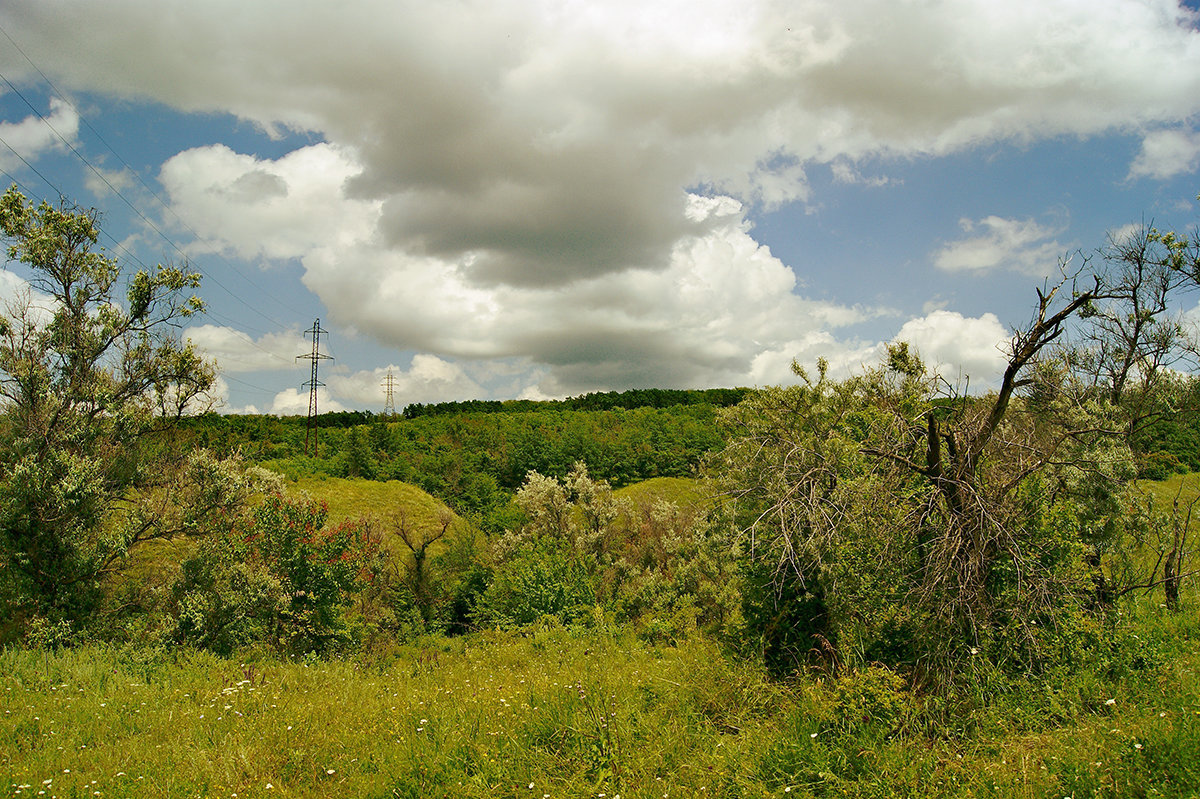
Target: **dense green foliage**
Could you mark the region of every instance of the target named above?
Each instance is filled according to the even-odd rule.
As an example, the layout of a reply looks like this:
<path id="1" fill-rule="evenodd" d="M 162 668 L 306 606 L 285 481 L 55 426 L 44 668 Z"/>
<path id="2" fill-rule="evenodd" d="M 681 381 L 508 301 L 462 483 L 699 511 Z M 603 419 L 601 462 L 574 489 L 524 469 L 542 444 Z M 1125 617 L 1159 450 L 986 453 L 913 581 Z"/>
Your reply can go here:
<path id="1" fill-rule="evenodd" d="M 177 417 L 202 397 L 213 380 L 213 370 L 177 338 L 177 323 L 204 307 L 189 291 L 198 285 L 198 275 L 166 266 L 129 276 L 123 302 L 119 295 L 121 272 L 115 261 L 96 249 L 95 213 L 43 203 L 35 208 L 13 187 L 0 198 L 0 229 L 7 243 L 6 257 L 26 267 L 30 291 L 7 306 L 0 317 L 0 592 L 0 641 L 29 624 L 69 625 L 91 613 L 100 597 L 100 577 L 139 540 L 200 531 L 206 516 L 241 500 L 237 481 L 221 481 L 211 490 L 194 482 L 213 476 L 203 455 L 190 459 L 167 439 L 169 418 Z"/>
<path id="2" fill-rule="evenodd" d="M 1200 472 L 1200 411 L 1200 378 L 1193 376 L 1181 376 L 1175 380 L 1166 396 L 1160 398 L 1156 406 L 1134 433 L 1132 444 L 1138 455 L 1141 475 L 1149 479 L 1162 480 L 1175 473 Z"/>
<path id="3" fill-rule="evenodd" d="M 480 598 L 473 619 L 482 626 L 510 628 L 550 617 L 558 623 L 593 623 L 608 618 L 629 625 L 650 639 L 674 640 L 699 629 L 728 638 L 741 634 L 741 581 L 736 561 L 728 556 L 728 538 L 720 533 L 717 509 L 706 503 L 684 508 L 664 500 L 635 503 L 618 498 L 606 482 L 594 480 L 581 462 L 562 480 L 532 472 L 515 498 L 523 523 L 495 542 L 492 578 Z"/>
<path id="4" fill-rule="evenodd" d="M 294 478 L 311 474 L 363 477 L 380 480 L 401 480 L 420 486 L 491 532 L 501 532 L 513 523 L 508 509 L 513 496 L 531 471 L 563 478 L 575 462 L 585 462 L 591 474 L 617 487 L 652 478 L 694 476 L 704 455 L 723 445 L 715 420 L 717 408 L 706 403 L 656 408 L 646 407 L 600 411 L 550 410 L 494 413 L 476 412 L 435 414 L 397 422 L 374 417 L 370 425 L 324 428 L 320 434 L 320 459 L 303 457 L 305 419 L 297 417 L 207 415 L 186 420 L 185 426 L 195 445 L 261 462 Z"/>
<path id="5" fill-rule="evenodd" d="M 756 393 L 745 388 L 686 392 L 692 400 L 665 407 L 615 405 L 616 409 L 561 408 L 569 402 L 486 401 L 437 404 L 435 412 L 422 412 L 411 419 L 393 420 L 367 412 L 339 412 L 318 415 L 322 458 L 306 459 L 303 454 L 307 419 L 295 416 L 202 414 L 180 420 L 193 445 L 226 454 L 238 453 L 250 461 L 267 462 L 290 473 L 366 477 L 370 479 L 405 479 L 468 510 L 486 500 L 490 483 L 511 494 L 530 471 L 563 476 L 575 461 L 586 461 L 592 474 L 618 487 L 660 476 L 691 476 L 704 456 L 724 445 L 723 434 L 716 422 L 717 409 L 731 406 L 717 400 L 727 391 L 741 400 Z M 1200 380 L 1183 376 L 1170 399 L 1138 427 L 1132 442 L 1145 476 L 1157 479 L 1182 471 L 1200 471 L 1200 415 L 1190 411 L 1200 407 Z M 587 405 L 602 394 L 582 396 L 578 401 Z"/>

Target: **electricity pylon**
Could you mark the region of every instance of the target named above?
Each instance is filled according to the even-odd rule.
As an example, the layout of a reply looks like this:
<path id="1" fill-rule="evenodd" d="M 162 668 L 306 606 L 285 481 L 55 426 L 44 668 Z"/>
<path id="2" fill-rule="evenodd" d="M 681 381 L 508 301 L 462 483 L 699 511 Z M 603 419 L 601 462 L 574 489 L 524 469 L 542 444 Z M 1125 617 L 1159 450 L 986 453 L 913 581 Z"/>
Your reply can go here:
<path id="1" fill-rule="evenodd" d="M 318 363 L 322 360 L 332 360 L 331 356 L 324 355 L 319 352 L 319 342 L 321 334 L 329 335 L 327 331 L 320 328 L 319 318 L 314 321 L 313 328 L 304 334 L 312 336 L 312 349 L 311 354 L 296 355 L 297 359 L 307 359 L 311 361 L 311 376 L 310 380 L 302 384 L 302 387 L 310 387 L 309 405 L 305 444 L 305 450 L 308 455 L 316 458 L 317 452 L 317 427 L 316 423 L 317 409 L 317 387 L 326 385 L 318 380 Z"/>
<path id="2" fill-rule="evenodd" d="M 396 414 L 394 399 L 394 390 L 395 378 L 390 369 L 381 385 L 386 388 L 386 395 L 384 412 L 384 416 L 390 418 L 394 418 Z"/>

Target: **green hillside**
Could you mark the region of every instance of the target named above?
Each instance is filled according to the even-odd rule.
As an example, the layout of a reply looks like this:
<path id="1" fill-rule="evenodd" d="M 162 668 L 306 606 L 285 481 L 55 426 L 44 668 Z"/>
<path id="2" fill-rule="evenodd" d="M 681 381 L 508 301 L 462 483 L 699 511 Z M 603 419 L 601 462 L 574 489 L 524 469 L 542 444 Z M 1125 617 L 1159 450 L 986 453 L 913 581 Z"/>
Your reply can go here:
<path id="1" fill-rule="evenodd" d="M 661 501 L 674 503 L 682 508 L 692 508 L 703 507 L 713 500 L 700 480 L 689 478 L 660 477 L 638 482 L 617 490 L 614 496 L 635 504 L 650 504 Z"/>
<path id="2" fill-rule="evenodd" d="M 318 476 L 309 476 L 287 484 L 290 492 L 304 492 L 314 499 L 327 505 L 329 523 L 335 523 L 364 517 L 385 518 L 401 512 L 413 523 L 423 528 L 439 525 L 443 514 L 458 518 L 450 508 L 418 487 L 401 481 L 379 481 Z"/>

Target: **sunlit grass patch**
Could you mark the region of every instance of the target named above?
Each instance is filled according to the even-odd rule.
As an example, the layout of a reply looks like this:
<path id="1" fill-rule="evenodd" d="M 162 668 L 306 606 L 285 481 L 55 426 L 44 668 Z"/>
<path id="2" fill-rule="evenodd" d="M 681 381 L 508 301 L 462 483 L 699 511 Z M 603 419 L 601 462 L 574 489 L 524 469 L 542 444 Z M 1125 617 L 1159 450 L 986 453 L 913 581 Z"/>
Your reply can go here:
<path id="1" fill-rule="evenodd" d="M 330 524 L 366 516 L 385 517 L 402 509 L 413 523 L 423 526 L 435 526 L 443 513 L 450 512 L 446 505 L 416 486 L 399 481 L 384 482 L 361 479 L 348 479 L 329 477 L 306 477 L 288 484 L 290 490 L 302 490 L 316 500 L 327 504 Z"/>
<path id="2" fill-rule="evenodd" d="M 1181 504 L 1186 504 L 1200 497 L 1200 475 L 1192 473 L 1174 474 L 1161 481 L 1142 480 L 1137 483 L 1139 487 L 1153 494 L 1157 502 L 1164 507 L 1169 508 L 1172 502 L 1178 498 Z"/>
<path id="3" fill-rule="evenodd" d="M 0 772 L 12 787 L 51 780 L 56 794 L 136 795 L 189 795 L 308 795 L 325 788 L 339 795 L 533 796 L 528 786 L 553 796 L 691 794 L 701 788 L 712 791 L 729 775 L 716 766 L 776 710 L 751 699 L 772 692 L 755 670 L 732 667 L 707 645 L 660 649 L 647 647 L 630 638 L 547 630 L 527 636 L 490 634 L 463 639 L 429 657 L 419 646 L 400 653 L 385 669 L 341 661 L 292 662 L 224 660 L 196 652 L 161 653 L 153 662 L 131 664 L 127 651 L 98 647 L 48 652 L 9 650 L 0 655 L 6 711 L 0 721 Z"/>
<path id="4" fill-rule="evenodd" d="M 55 650 L 0 649 L 0 796 L 218 796 L 539 797 L 1046 796 L 1200 795 L 1200 654 L 1195 592 L 1187 588 L 1182 612 L 1168 611 L 1154 594 L 1138 595 L 1091 628 L 1098 641 L 1077 651 L 1076 661 L 1037 675 L 1006 674 L 949 696 L 922 695 L 907 677 L 879 667 L 799 674 L 785 682 L 769 680 L 760 663 L 730 656 L 698 629 L 674 644 L 649 643 L 597 613 L 586 630 L 564 627 L 547 620 L 516 631 L 420 637 L 348 659 L 285 659 L 254 650 L 225 659 L 184 648 L 92 646 Z"/>
<path id="5" fill-rule="evenodd" d="M 671 502 L 684 509 L 697 508 L 701 509 L 711 501 L 702 481 L 696 479 L 672 477 L 658 477 L 632 484 L 616 490 L 613 495 L 617 498 L 628 501 L 636 505 L 640 503 Z"/>

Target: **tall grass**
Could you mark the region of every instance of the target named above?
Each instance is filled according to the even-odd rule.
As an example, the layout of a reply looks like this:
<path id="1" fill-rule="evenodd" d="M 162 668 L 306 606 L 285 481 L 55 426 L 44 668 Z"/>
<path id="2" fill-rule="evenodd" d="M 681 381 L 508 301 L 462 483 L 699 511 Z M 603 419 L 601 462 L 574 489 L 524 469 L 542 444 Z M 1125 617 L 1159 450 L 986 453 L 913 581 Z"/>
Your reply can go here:
<path id="1" fill-rule="evenodd" d="M 1077 670 L 1012 684 L 1010 691 L 984 706 L 914 695 L 884 675 L 806 676 L 791 684 L 770 683 L 756 665 L 733 662 L 702 638 L 660 648 L 607 628 L 579 631 L 546 626 L 510 634 L 489 633 L 399 646 L 370 660 L 284 661 L 246 653 L 229 661 L 199 652 L 93 646 L 55 652 L 11 649 L 0 652 L 0 791 L 13 796 L 124 796 L 601 797 L 934 796 L 1175 796 L 1200 793 L 1200 690 L 1195 616 L 1145 607 L 1128 630 L 1157 654 L 1115 667 Z"/>
<path id="2" fill-rule="evenodd" d="M 377 647 L 357 659 L 289 661 L 250 650 L 228 660 L 192 650 L 94 645 L 58 650 L 0 649 L 0 796 L 267 797 L 335 795 L 361 797 L 784 797 L 852 796 L 1107 797 L 1200 795 L 1200 623 L 1194 586 L 1187 587 L 1183 612 L 1168 612 L 1156 595 L 1140 596 L 1099 632 L 1097 643 L 1059 671 L 1026 679 L 982 674 L 958 696 L 919 696 L 882 669 L 839 675 L 810 673 L 785 684 L 768 680 L 759 664 L 734 660 L 697 632 L 673 646 L 654 645 L 609 625 L 600 612 L 589 630 L 543 625 L 512 633 L 490 632 Z M 332 480 L 306 486 L 312 494 L 341 501 L 331 515 L 388 507 L 427 508 L 419 522 L 433 523 L 439 504 L 410 486 Z M 682 480 L 657 483 L 628 499 L 648 501 L 665 494 L 681 502 L 695 486 Z M 177 560 L 176 542 L 162 542 L 141 564 L 150 580 L 156 563 Z"/>
<path id="3" fill-rule="evenodd" d="M 629 485 L 616 490 L 614 496 L 634 504 L 645 503 L 651 504 L 657 501 L 671 502 L 684 509 L 703 508 L 714 500 L 706 492 L 703 482 L 697 479 L 672 477 L 658 477 Z"/>
<path id="4" fill-rule="evenodd" d="M 661 651 L 606 634 L 576 635 L 560 630 L 546 630 L 522 637 L 487 635 L 395 650 L 385 664 L 336 661 L 221 660 L 205 654 L 92 647 L 51 652 L 8 649 L 0 654 L 5 712 L 0 724 L 0 774 L 11 795 L 45 795 L 306 796 L 320 792 L 348 796 L 607 796 L 718 795 L 731 770 L 726 761 L 764 734 L 763 722 L 777 712 L 785 693 L 765 683 L 755 670 L 733 666 L 703 642 Z"/>

